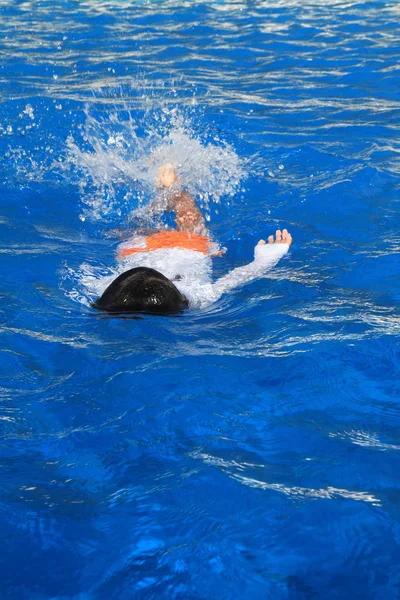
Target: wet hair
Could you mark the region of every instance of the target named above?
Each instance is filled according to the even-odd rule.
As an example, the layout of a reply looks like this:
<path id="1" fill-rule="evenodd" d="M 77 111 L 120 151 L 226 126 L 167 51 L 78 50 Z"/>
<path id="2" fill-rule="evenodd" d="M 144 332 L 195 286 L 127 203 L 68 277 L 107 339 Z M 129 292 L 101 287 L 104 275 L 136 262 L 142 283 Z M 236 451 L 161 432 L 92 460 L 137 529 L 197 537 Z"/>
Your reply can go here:
<path id="1" fill-rule="evenodd" d="M 145 312 L 157 314 L 173 314 L 181 311 L 188 307 L 188 300 L 167 277 L 153 269 L 145 267 L 138 267 L 129 270 L 117 277 L 106 289 L 102 295 L 92 306 L 98 309 L 113 313 L 124 313 Z"/>

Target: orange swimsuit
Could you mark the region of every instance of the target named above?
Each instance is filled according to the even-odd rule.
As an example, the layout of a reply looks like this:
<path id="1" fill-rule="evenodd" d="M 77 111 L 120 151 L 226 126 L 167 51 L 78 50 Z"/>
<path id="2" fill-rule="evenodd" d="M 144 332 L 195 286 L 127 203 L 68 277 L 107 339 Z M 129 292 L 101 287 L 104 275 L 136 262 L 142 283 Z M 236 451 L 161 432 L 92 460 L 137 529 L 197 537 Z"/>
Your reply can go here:
<path id="1" fill-rule="evenodd" d="M 208 237 L 192 233 L 177 231 L 163 231 L 144 237 L 145 243 L 145 247 L 131 247 L 121 249 L 116 258 L 122 259 L 133 254 L 141 252 L 151 252 L 159 249 L 174 248 L 179 248 L 197 251 L 209 256 L 211 250 L 214 245 Z"/>

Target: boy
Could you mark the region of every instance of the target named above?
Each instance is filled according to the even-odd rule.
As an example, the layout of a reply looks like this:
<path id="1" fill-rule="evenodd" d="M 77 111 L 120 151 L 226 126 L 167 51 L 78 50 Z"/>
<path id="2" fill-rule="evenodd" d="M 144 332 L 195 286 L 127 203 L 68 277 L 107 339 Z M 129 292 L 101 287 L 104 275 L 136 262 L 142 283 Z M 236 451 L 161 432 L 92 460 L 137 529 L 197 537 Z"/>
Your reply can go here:
<path id="1" fill-rule="evenodd" d="M 177 176 L 172 164 L 165 164 L 158 171 L 157 186 L 167 191 L 169 195 L 167 209 L 175 213 L 176 230 L 159 232 L 148 236 L 135 235 L 119 246 L 118 258 L 126 270 L 110 284 L 93 306 L 111 313 L 141 311 L 159 314 L 173 314 L 189 307 L 201 308 L 215 301 L 228 291 L 261 276 L 268 271 L 287 253 L 293 239 L 286 229 L 282 231 L 277 230 L 275 236 L 269 236 L 268 243 L 261 239 L 255 247 L 255 259 L 247 265 L 237 268 L 213 283 L 211 279 L 212 257 L 222 253 L 217 245 L 210 240 L 203 217 L 194 200 L 187 192 L 179 190 Z"/>

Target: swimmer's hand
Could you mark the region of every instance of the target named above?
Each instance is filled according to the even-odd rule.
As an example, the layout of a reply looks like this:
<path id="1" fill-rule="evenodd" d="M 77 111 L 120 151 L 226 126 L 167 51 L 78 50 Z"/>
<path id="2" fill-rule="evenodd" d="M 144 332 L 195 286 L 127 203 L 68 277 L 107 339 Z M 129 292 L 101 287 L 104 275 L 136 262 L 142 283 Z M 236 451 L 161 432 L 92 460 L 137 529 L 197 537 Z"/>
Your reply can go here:
<path id="1" fill-rule="evenodd" d="M 234 269 L 219 279 L 213 284 L 214 296 L 216 300 L 223 294 L 239 286 L 265 275 L 270 269 L 276 265 L 283 256 L 287 253 L 292 242 L 292 238 L 286 229 L 276 231 L 275 236 L 272 235 L 268 237 L 268 243 L 261 239 L 255 247 L 254 256 L 254 260 L 248 264 Z"/>
<path id="2" fill-rule="evenodd" d="M 169 188 L 176 182 L 178 178 L 176 172 L 172 163 L 166 163 L 160 167 L 158 171 L 157 176 L 156 184 L 158 188 Z"/>
<path id="3" fill-rule="evenodd" d="M 281 230 L 276 230 L 275 237 L 271 234 L 268 238 L 268 244 L 286 244 L 290 247 L 292 243 L 292 238 L 291 234 L 286 229 Z M 258 243 L 257 246 L 266 244 L 265 240 L 261 239 Z"/>

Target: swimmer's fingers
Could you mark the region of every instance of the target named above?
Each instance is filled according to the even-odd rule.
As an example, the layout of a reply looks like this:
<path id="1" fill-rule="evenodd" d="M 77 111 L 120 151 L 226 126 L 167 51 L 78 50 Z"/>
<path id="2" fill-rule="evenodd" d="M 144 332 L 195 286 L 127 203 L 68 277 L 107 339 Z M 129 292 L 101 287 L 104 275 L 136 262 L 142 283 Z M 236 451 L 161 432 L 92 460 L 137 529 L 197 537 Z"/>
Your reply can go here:
<path id="1" fill-rule="evenodd" d="M 292 237 L 290 233 L 289 233 L 287 229 L 283 229 L 282 234 L 282 241 L 290 246 L 292 243 Z"/>
<path id="2" fill-rule="evenodd" d="M 287 229 L 283 229 L 281 232 L 281 230 L 277 230 L 275 236 L 271 234 L 268 238 L 268 243 L 271 244 L 275 244 L 284 243 L 289 245 L 289 247 L 292 243 L 292 237 L 290 233 L 289 233 Z"/>

